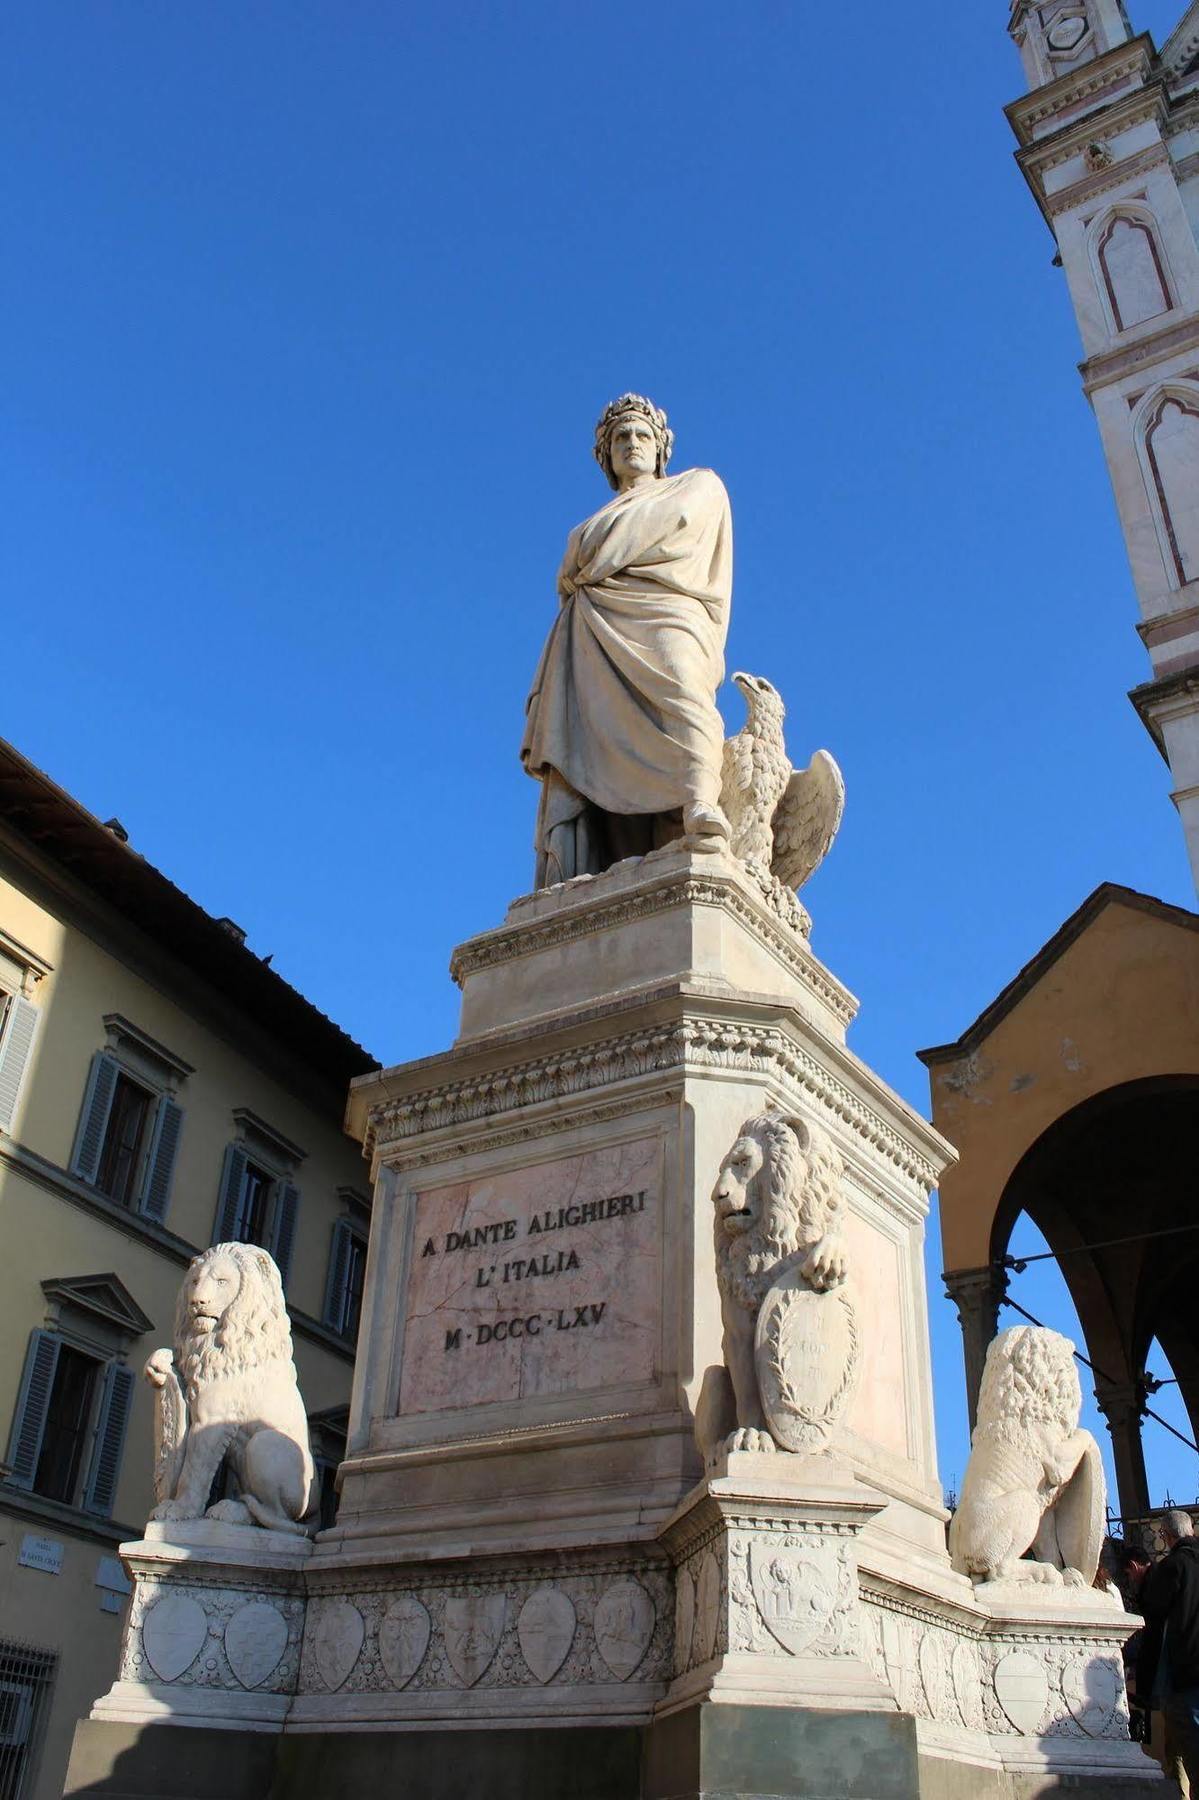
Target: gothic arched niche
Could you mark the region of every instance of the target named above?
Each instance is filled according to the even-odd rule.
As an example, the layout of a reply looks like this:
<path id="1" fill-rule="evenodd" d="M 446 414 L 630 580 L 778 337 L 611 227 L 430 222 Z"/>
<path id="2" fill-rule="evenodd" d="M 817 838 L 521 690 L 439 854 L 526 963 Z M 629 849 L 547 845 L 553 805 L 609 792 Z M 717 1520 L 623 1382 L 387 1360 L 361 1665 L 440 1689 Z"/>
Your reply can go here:
<path id="1" fill-rule="evenodd" d="M 1173 302 L 1156 221 L 1148 209 L 1120 207 L 1107 214 L 1092 230 L 1092 247 L 1097 276 L 1116 334 L 1173 310 Z"/>
<path id="2" fill-rule="evenodd" d="M 1199 578 L 1199 384 L 1173 383 L 1149 396 L 1139 409 L 1135 425 L 1138 451 L 1170 585 L 1180 587 Z"/>

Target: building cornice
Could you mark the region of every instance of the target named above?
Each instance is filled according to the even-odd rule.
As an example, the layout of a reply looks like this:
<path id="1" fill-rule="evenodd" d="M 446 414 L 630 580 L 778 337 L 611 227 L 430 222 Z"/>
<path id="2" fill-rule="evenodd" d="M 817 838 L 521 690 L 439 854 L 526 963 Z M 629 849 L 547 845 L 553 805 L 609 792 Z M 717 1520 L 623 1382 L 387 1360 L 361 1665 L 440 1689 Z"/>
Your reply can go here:
<path id="1" fill-rule="evenodd" d="M 1148 33 L 1117 47 L 1085 66 L 1083 70 L 1066 75 L 1021 97 L 1003 109 L 1021 147 L 1032 145 L 1037 136 L 1036 127 L 1048 119 L 1120 89 L 1121 84 L 1139 77 L 1143 86 L 1153 78 L 1155 67 L 1154 45 Z"/>
<path id="2" fill-rule="evenodd" d="M 1089 395 L 1101 388 L 1136 374 L 1144 365 L 1156 365 L 1167 357 L 1199 347 L 1199 314 L 1192 313 L 1112 350 L 1099 353 L 1078 365 L 1085 392 Z"/>
<path id="3" fill-rule="evenodd" d="M 334 1086 L 342 1089 L 351 1077 L 377 1065 L 367 1053 L 216 918 L 212 916 L 10 744 L 0 738 L 0 818 L 14 840 L 70 876 L 85 893 L 114 910 L 179 965 L 205 983 Z"/>
<path id="4" fill-rule="evenodd" d="M 1163 759 L 1170 766 L 1161 723 L 1162 714 L 1170 710 L 1173 705 L 1180 702 L 1188 704 L 1199 694 L 1199 663 L 1142 684 L 1130 691 L 1128 697 Z"/>
<path id="5" fill-rule="evenodd" d="M 106 1546 L 117 1544 L 141 1537 L 141 1528 L 104 1518 L 24 1490 L 15 1489 L 0 1481 L 0 1514 L 5 1514 L 35 1525 Z"/>
<path id="6" fill-rule="evenodd" d="M 714 1001 L 703 1005 L 692 998 L 682 1016 L 646 1020 L 633 1029 L 579 1045 L 562 1045 L 432 1085 L 377 1099 L 367 1111 L 364 1148 L 385 1164 L 435 1160 L 425 1140 L 478 1124 L 491 1134 L 509 1114 L 514 1127 L 530 1110 L 550 1104 L 563 1119 L 570 1100 L 584 1109 L 615 1087 L 647 1094 L 646 1079 L 670 1074 L 755 1073 L 807 1094 L 928 1193 L 953 1151 L 927 1123 L 904 1106 L 905 1124 L 920 1135 L 918 1150 L 854 1086 L 870 1076 L 848 1050 L 835 1051 L 849 1080 L 829 1069 L 829 1045 L 822 1059 L 812 1054 L 789 1023 L 786 1006 L 757 1008 L 759 1020 L 731 1016 Z M 450 1147 L 444 1136 L 436 1147 L 443 1161 Z"/>
<path id="7" fill-rule="evenodd" d="M 0 1135 L 0 1175 L 6 1167 L 35 1183 L 56 1198 L 70 1204 L 164 1256 L 176 1266 L 185 1268 L 200 1251 L 200 1247 L 115 1203 L 63 1169 L 7 1136 Z M 352 1364 L 355 1349 L 315 1319 L 289 1303 L 287 1308 L 295 1332 Z"/>

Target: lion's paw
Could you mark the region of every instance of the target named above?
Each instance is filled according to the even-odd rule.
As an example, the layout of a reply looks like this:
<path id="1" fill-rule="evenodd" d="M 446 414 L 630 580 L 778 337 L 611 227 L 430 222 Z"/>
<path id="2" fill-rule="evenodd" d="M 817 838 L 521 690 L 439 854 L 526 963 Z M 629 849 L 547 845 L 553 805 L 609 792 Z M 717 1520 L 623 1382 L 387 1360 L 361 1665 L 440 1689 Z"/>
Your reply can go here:
<path id="1" fill-rule="evenodd" d="M 1062 1579 L 1065 1586 L 1073 1588 L 1086 1588 L 1090 1586 L 1082 1572 L 1072 1567 L 1065 1567 L 1062 1572 Z"/>
<path id="2" fill-rule="evenodd" d="M 239 1500 L 227 1498 L 207 1509 L 204 1516 L 208 1519 L 220 1522 L 239 1525 L 252 1525 L 254 1521 L 247 1507 Z"/>
<path id="3" fill-rule="evenodd" d="M 172 1500 L 160 1503 L 150 1514 L 150 1520 L 161 1522 L 179 1522 L 198 1516 L 182 1502 Z"/>
<path id="4" fill-rule="evenodd" d="M 776 1447 L 773 1439 L 768 1431 L 752 1428 L 739 1428 L 726 1439 L 725 1448 L 727 1452 L 773 1453 Z"/>

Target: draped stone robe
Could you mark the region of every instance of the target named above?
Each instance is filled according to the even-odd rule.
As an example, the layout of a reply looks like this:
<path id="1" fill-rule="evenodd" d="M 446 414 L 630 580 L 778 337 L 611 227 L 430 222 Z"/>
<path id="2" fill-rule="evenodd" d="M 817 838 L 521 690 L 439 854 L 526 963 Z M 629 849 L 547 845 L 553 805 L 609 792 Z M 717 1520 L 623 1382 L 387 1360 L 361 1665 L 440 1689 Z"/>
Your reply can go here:
<path id="1" fill-rule="evenodd" d="M 543 783 L 537 830 L 538 886 L 598 871 L 623 855 L 635 854 L 681 833 L 681 809 L 690 803 L 718 806 L 724 728 L 714 700 L 723 675 L 732 579 L 731 513 L 725 487 L 710 469 L 693 469 L 621 493 L 570 533 L 558 580 L 561 608 L 546 641 L 529 698 L 521 758 L 528 772 Z"/>

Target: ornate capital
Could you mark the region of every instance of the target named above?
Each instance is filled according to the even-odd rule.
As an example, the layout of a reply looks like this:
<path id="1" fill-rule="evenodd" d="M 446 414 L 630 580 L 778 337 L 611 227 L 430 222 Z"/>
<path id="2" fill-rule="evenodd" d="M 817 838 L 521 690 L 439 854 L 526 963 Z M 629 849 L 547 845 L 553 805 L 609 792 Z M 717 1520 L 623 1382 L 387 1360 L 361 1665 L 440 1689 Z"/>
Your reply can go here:
<path id="1" fill-rule="evenodd" d="M 994 1317 L 1007 1291 L 1007 1274 L 1001 1265 L 994 1263 L 980 1267 L 945 1271 L 942 1276 L 947 1294 L 957 1309 L 960 1323 L 964 1330 L 989 1310 L 992 1317 L 992 1334 L 994 1327 Z"/>

